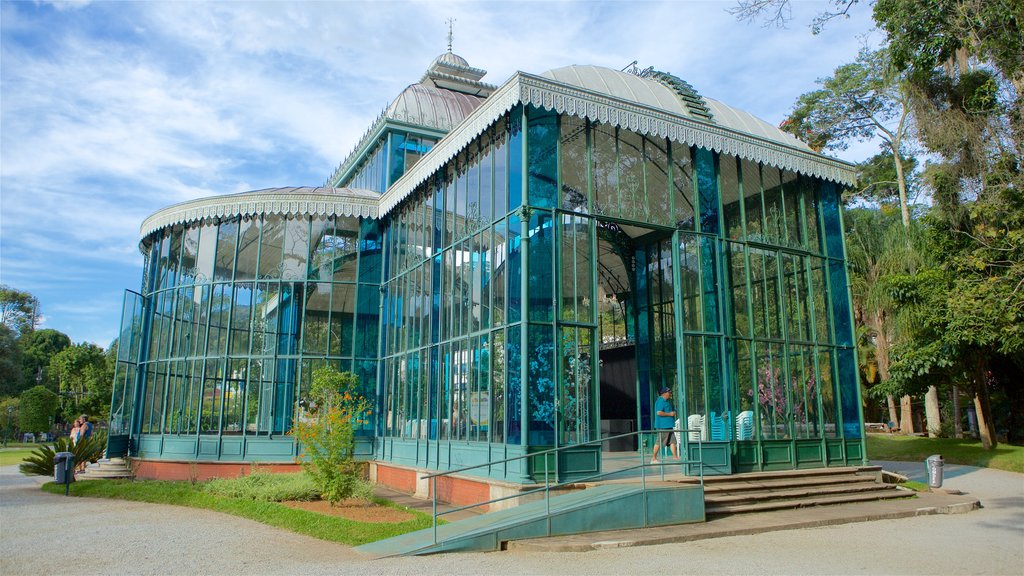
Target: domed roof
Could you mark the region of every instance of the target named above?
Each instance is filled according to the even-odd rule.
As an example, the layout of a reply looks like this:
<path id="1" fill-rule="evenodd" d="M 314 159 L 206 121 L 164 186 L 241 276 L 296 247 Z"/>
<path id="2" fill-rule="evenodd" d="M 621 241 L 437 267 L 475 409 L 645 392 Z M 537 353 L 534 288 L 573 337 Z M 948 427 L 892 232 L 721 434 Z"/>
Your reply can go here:
<path id="1" fill-rule="evenodd" d="M 543 72 L 540 76 L 601 94 L 624 100 L 629 100 L 641 105 L 704 122 L 709 122 L 704 115 L 698 114 L 674 91 L 665 84 L 657 80 L 599 66 L 572 65 Z M 702 97 L 707 109 L 711 112 L 712 123 L 802 150 L 811 151 L 807 144 L 771 124 L 748 113 L 707 97 Z"/>
<path id="2" fill-rule="evenodd" d="M 448 131 L 460 122 L 481 104 L 484 98 L 422 84 L 411 84 L 390 104 L 385 113 L 385 117 L 421 126 Z"/>
<path id="3" fill-rule="evenodd" d="M 442 65 L 451 66 L 466 67 L 466 68 L 470 67 L 468 61 L 460 56 L 449 51 L 442 54 L 435 58 L 431 65 L 432 66 Z"/>

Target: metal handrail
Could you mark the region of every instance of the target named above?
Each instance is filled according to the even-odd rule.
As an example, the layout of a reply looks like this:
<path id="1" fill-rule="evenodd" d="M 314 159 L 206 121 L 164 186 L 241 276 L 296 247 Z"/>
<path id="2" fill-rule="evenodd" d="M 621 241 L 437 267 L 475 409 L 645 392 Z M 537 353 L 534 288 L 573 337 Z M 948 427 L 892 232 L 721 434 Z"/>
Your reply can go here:
<path id="1" fill-rule="evenodd" d="M 647 522 L 646 467 L 655 466 L 660 467 L 662 481 L 665 476 L 664 468 L 670 462 L 647 463 L 643 443 L 638 443 L 640 464 L 569 481 L 557 482 L 551 485 L 547 455 L 568 449 L 577 449 L 584 446 L 604 443 L 616 439 L 671 431 L 679 435 L 696 433 L 698 440 L 687 440 L 688 445 L 696 442 L 698 450 L 698 460 L 692 461 L 682 456 L 670 464 L 699 464 L 699 485 L 704 486 L 702 442 L 702 430 L 675 428 L 671 429 L 639 430 L 586 442 L 558 447 L 541 451 L 422 476 L 421 480 L 431 480 L 432 505 L 433 520 L 432 525 L 433 546 L 437 544 L 437 521 L 440 516 L 529 495 L 543 491 L 546 506 L 548 537 L 551 529 L 550 516 L 550 490 L 556 488 L 636 469 L 640 470 L 642 492 L 645 496 L 643 499 L 645 526 Z M 468 505 L 453 508 L 439 513 L 437 509 L 437 478 L 452 475 L 479 468 L 487 467 L 537 456 L 544 456 L 544 486 L 510 495 Z"/>

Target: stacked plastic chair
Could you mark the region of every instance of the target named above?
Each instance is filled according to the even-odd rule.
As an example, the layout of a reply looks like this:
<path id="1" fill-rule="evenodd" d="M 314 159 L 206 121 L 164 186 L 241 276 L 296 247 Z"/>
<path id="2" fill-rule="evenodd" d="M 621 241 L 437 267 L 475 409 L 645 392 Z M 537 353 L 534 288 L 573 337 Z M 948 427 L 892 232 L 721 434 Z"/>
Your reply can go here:
<path id="1" fill-rule="evenodd" d="M 689 435 L 689 440 L 692 441 L 707 440 L 707 430 L 705 426 L 705 420 L 703 416 L 698 414 L 693 414 L 688 417 L 687 424 L 687 428 L 690 430 Z"/>
<path id="2" fill-rule="evenodd" d="M 753 411 L 747 410 L 739 413 L 736 419 L 735 426 L 736 436 L 737 440 L 753 440 Z"/>

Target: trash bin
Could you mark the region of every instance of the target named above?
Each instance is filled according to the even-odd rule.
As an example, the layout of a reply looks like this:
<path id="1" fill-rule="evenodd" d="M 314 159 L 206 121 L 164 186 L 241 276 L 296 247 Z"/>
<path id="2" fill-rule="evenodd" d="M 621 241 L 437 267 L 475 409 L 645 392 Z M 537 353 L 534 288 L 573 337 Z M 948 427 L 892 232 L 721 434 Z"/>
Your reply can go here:
<path id="1" fill-rule="evenodd" d="M 56 484 L 67 484 L 74 481 L 74 455 L 70 452 L 59 452 L 54 455 L 54 476 Z"/>
<path id="2" fill-rule="evenodd" d="M 944 462 L 941 455 L 932 455 L 926 459 L 926 466 L 928 481 L 929 488 L 941 488 L 943 481 L 943 468 Z"/>

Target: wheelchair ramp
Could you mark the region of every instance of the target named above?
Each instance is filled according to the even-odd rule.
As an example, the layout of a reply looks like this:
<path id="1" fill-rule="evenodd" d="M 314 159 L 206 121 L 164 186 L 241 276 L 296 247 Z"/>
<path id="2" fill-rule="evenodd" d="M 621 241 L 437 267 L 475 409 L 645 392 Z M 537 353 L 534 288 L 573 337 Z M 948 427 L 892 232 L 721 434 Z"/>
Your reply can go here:
<path id="1" fill-rule="evenodd" d="M 705 521 L 703 491 L 701 485 L 683 485 L 667 482 L 648 482 L 646 492 L 640 484 L 614 484 L 602 485 L 551 497 L 547 504 L 542 500 L 527 503 L 508 509 L 488 513 L 436 527 L 436 544 L 433 529 L 429 528 L 357 547 L 356 551 L 377 557 L 459 551 L 499 551 L 503 542 L 550 536 L 559 536 L 589 532 L 638 528 Z"/>

